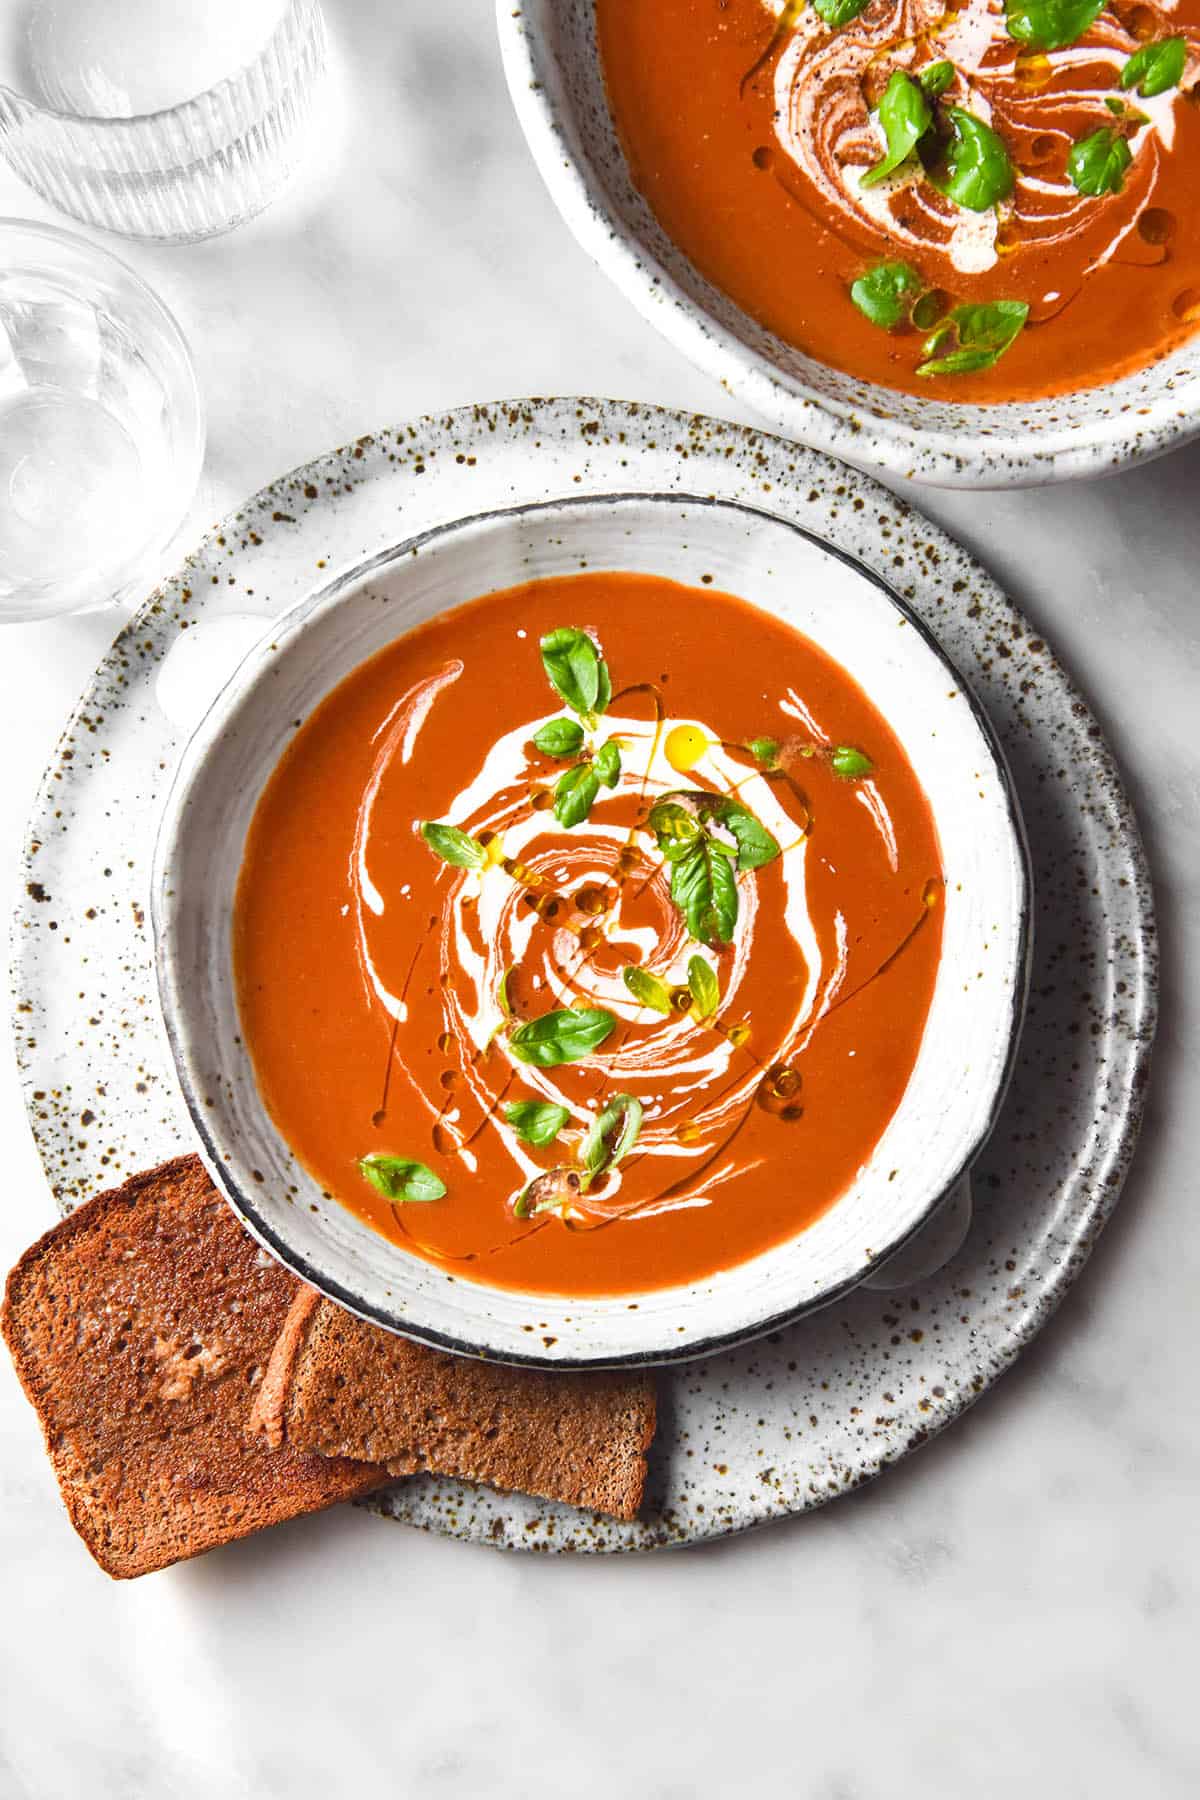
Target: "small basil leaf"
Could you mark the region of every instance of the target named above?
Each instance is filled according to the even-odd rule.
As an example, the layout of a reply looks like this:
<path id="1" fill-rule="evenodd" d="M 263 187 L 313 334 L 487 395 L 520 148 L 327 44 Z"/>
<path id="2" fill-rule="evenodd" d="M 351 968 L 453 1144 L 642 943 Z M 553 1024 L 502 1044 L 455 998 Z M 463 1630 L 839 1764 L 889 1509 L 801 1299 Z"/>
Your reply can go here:
<path id="1" fill-rule="evenodd" d="M 937 99 L 954 81 L 955 69 L 953 63 L 943 59 L 928 66 L 920 72 L 918 77 L 921 87 L 930 99 Z"/>
<path id="2" fill-rule="evenodd" d="M 873 324 L 883 329 L 891 330 L 906 321 L 911 303 L 923 291 L 924 283 L 916 270 L 902 260 L 876 264 L 852 283 L 850 290 L 851 299 L 861 313 Z"/>
<path id="3" fill-rule="evenodd" d="M 615 740 L 609 740 L 598 751 L 594 760 L 594 767 L 599 780 L 608 788 L 615 788 L 619 780 L 621 769 L 621 759 L 619 746 Z"/>
<path id="4" fill-rule="evenodd" d="M 543 1148 L 554 1142 L 569 1119 L 568 1109 L 558 1104 L 533 1101 L 525 1101 L 506 1104 L 505 1117 L 521 1141 Z"/>
<path id="5" fill-rule="evenodd" d="M 1072 44 L 1085 34 L 1103 10 L 1106 0 L 1005 0 L 1006 23 L 1009 36 L 1026 47 L 1041 51 L 1063 48 Z"/>
<path id="6" fill-rule="evenodd" d="M 581 763 L 566 771 L 560 778 L 555 788 L 554 816 L 564 828 L 571 828 L 586 819 L 599 793 L 600 780 L 593 763 Z"/>
<path id="7" fill-rule="evenodd" d="M 534 1214 L 554 1212 L 565 1218 L 573 1199 L 580 1193 L 583 1181 L 575 1169 L 560 1167 L 545 1172 L 535 1177 L 518 1197 L 513 1206 L 514 1217 L 526 1218 Z"/>
<path id="8" fill-rule="evenodd" d="M 578 754 L 583 745 L 584 735 L 581 725 L 575 720 L 559 718 L 547 722 L 534 734 L 533 741 L 536 747 L 547 756 L 564 757 Z"/>
<path id="9" fill-rule="evenodd" d="M 427 1203 L 442 1198 L 447 1192 L 444 1182 L 422 1162 L 409 1158 L 373 1153 L 359 1160 L 359 1170 L 366 1180 L 390 1201 L 397 1202 Z"/>
<path id="10" fill-rule="evenodd" d="M 704 835 L 686 857 L 671 866 L 670 895 L 686 921 L 690 935 L 699 942 L 731 942 L 738 914 L 738 898 L 731 854 L 712 839 Z"/>
<path id="11" fill-rule="evenodd" d="M 720 1002 L 720 991 L 717 973 L 705 958 L 697 955 L 691 958 L 688 965 L 688 986 L 693 999 L 695 1015 L 701 1020 L 714 1017 Z"/>
<path id="12" fill-rule="evenodd" d="M 1123 188 L 1125 175 L 1133 159 L 1129 145 L 1122 131 L 1116 128 L 1103 127 L 1073 145 L 1067 160 L 1067 173 L 1075 188 L 1083 195 L 1093 197 L 1120 193 Z"/>
<path id="13" fill-rule="evenodd" d="M 553 688 L 570 708 L 585 718 L 590 718 L 607 704 L 607 698 L 601 705 L 603 661 L 591 637 L 578 628 L 560 628 L 542 637 L 540 647 L 544 669 Z M 611 690 L 605 673 L 604 685 L 610 697 Z"/>
<path id="14" fill-rule="evenodd" d="M 1028 316 L 1028 304 L 1016 300 L 954 307 L 924 344 L 925 361 L 918 364 L 916 374 L 924 376 L 973 372 L 991 367 L 1018 336 Z M 935 354 L 948 341 L 956 341 L 957 347 L 940 357 Z"/>
<path id="15" fill-rule="evenodd" d="M 1183 74 L 1187 56 L 1187 45 L 1184 37 L 1172 37 L 1153 43 L 1143 44 L 1125 63 L 1120 76 L 1120 87 L 1125 90 L 1134 89 L 1144 98 L 1152 98 L 1177 86 Z"/>
<path id="16" fill-rule="evenodd" d="M 832 29 L 839 29 L 858 17 L 866 8 L 871 0 L 813 0 L 814 8 L 824 23 Z"/>
<path id="17" fill-rule="evenodd" d="M 910 314 L 911 323 L 918 329 L 927 332 L 942 318 L 950 303 L 949 297 L 943 290 L 935 289 L 921 295 L 912 307 Z"/>
<path id="18" fill-rule="evenodd" d="M 738 850 L 737 861 L 739 870 L 745 872 L 757 869 L 767 864 L 780 854 L 780 847 L 776 839 L 743 804 L 727 796 L 706 796 L 707 809 L 734 837 Z"/>
<path id="19" fill-rule="evenodd" d="M 583 1170 L 585 1190 L 599 1173 L 616 1167 L 634 1146 L 639 1135 L 643 1118 L 643 1105 L 635 1098 L 627 1094 L 617 1094 L 612 1096 L 593 1122 L 580 1145 L 579 1160 Z"/>
<path id="20" fill-rule="evenodd" d="M 777 765 L 781 746 L 778 740 L 768 737 L 758 737 L 745 742 L 744 747 L 754 759 L 770 769 Z"/>
<path id="21" fill-rule="evenodd" d="M 1003 140 L 990 126 L 960 107 L 950 106 L 944 110 L 953 135 L 944 153 L 948 174 L 935 182 L 941 192 L 957 204 L 971 211 L 986 211 L 1011 193 L 1015 179 L 1013 167 Z"/>
<path id="22" fill-rule="evenodd" d="M 879 103 L 876 116 L 885 136 L 887 147 L 884 157 L 861 177 L 860 186 L 873 187 L 891 174 L 907 160 L 933 122 L 933 115 L 929 100 L 919 83 L 898 69 L 892 75 Z"/>
<path id="23" fill-rule="evenodd" d="M 582 1059 L 596 1050 L 611 1033 L 616 1023 L 614 1016 L 605 1010 L 575 1008 L 554 1011 L 524 1023 L 511 1032 L 507 1041 L 512 1054 L 520 1061 L 540 1068 L 547 1068 Z"/>
<path id="24" fill-rule="evenodd" d="M 833 772 L 840 777 L 847 780 L 860 779 L 870 775 L 874 769 L 874 765 L 870 757 L 857 748 L 849 746 L 838 746 L 833 751 L 830 759 Z"/>
<path id="25" fill-rule="evenodd" d="M 629 991 L 640 1004 L 666 1014 L 673 1012 L 671 991 L 659 978 L 648 971 L 629 965 L 623 971 L 623 980 Z"/>
<path id="26" fill-rule="evenodd" d="M 655 802 L 648 817 L 649 828 L 654 832 L 660 851 L 668 861 L 675 861 L 691 852 L 702 835 L 702 824 L 696 811 L 673 797 L 669 797 Z"/>
<path id="27" fill-rule="evenodd" d="M 425 821 L 420 824 L 420 833 L 427 845 L 443 860 L 455 866 L 481 872 L 487 865 L 488 859 L 486 851 L 470 836 L 455 826 L 435 822 Z"/>

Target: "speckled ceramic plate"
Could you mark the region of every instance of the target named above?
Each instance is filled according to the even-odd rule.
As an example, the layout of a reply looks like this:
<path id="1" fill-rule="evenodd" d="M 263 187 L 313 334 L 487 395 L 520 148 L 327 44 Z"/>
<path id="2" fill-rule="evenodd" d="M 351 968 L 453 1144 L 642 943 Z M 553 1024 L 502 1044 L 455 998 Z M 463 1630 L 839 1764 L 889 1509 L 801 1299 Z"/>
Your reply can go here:
<path id="1" fill-rule="evenodd" d="M 33 1129 L 62 1208 L 193 1142 L 157 1017 L 145 912 L 156 823 L 181 742 L 262 624 L 338 572 L 405 537 L 466 514 L 575 495 L 641 490 L 723 498 L 769 510 L 826 540 L 883 577 L 932 628 L 987 710 L 1015 774 L 1033 852 L 1036 909 L 1033 987 L 1012 1090 L 975 1174 L 976 1213 L 964 1246 L 938 1274 L 901 1293 L 860 1292 L 749 1348 L 683 1367 L 661 1377 L 661 1422 L 643 1519 L 628 1527 L 526 1499 L 419 1477 L 369 1502 L 388 1516 L 462 1537 L 522 1547 L 619 1550 L 701 1540 L 812 1507 L 867 1479 L 948 1424 L 1011 1363 L 1062 1298 L 1119 1195 L 1141 1113 L 1155 1017 L 1155 946 L 1150 885 L 1133 816 L 1095 722 L 1048 649 L 971 559 L 941 532 L 873 482 L 813 452 L 730 424 L 607 402 L 568 399 L 471 408 L 372 437 L 283 478 L 225 523 L 123 632 L 105 658 L 66 731 L 31 821 L 25 892 L 15 922 L 13 983 L 17 1048 Z"/>

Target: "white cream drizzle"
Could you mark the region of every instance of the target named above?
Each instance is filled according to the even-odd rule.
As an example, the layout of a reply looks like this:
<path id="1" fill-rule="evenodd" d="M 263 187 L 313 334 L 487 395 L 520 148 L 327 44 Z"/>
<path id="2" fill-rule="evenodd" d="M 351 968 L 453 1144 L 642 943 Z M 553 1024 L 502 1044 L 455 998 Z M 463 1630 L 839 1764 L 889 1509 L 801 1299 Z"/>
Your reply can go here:
<path id="1" fill-rule="evenodd" d="M 390 761 L 406 762 L 431 708 L 462 670 L 453 663 L 403 696 L 375 737 L 380 746 L 358 816 L 349 872 L 359 961 L 366 985 L 396 1025 L 394 1067 L 453 1141 L 463 1163 L 474 1170 L 478 1162 L 465 1140 L 474 1110 L 490 1115 L 494 1095 L 479 1054 L 494 1038 L 506 1056 L 501 987 L 507 969 L 518 964 L 547 999 L 546 1010 L 574 1005 L 601 1006 L 623 1022 L 647 1017 L 619 977 L 588 962 L 579 982 L 564 983 L 560 970 L 580 961 L 578 936 L 564 925 L 536 969 L 529 966 L 537 915 L 520 903 L 525 888 L 496 866 L 476 874 L 446 867 L 438 877 L 446 893 L 434 930 L 446 1028 L 457 1043 L 461 1082 L 453 1108 L 440 1111 L 411 1073 L 426 1062 L 424 1042 L 405 1055 L 406 1006 L 380 979 L 371 943 L 374 922 L 385 915 L 388 899 L 370 875 L 371 816 Z M 807 844 L 767 781 L 723 750 L 716 732 L 702 720 L 666 719 L 656 733 L 646 720 L 610 714 L 603 719 L 595 743 L 615 737 L 623 753 L 619 793 L 703 787 L 734 791 L 782 845 L 783 918 L 806 979 L 774 1055 L 783 1055 L 827 1010 L 845 973 L 846 932 L 839 916 L 837 963 L 827 972 L 805 892 Z M 601 1047 L 590 1060 L 610 1091 L 637 1090 L 654 1080 L 636 1153 L 670 1162 L 704 1162 L 750 1102 L 761 1079 L 760 1065 L 689 1014 L 668 1022 L 650 1038 Z M 617 855 L 629 842 L 629 830 L 606 816 L 604 789 L 585 824 L 563 835 L 550 815 L 528 810 L 528 742 L 555 713 L 524 721 L 492 745 L 478 770 L 439 815 L 475 835 L 489 830 L 500 838 L 504 857 L 524 865 L 564 899 L 610 878 Z M 689 959 L 698 949 L 664 893 L 662 933 L 609 915 L 603 927 L 610 941 L 671 987 L 685 985 Z M 757 879 L 752 873 L 738 878 L 739 912 L 730 954 L 722 960 L 723 1006 L 734 1009 L 749 963 L 758 912 Z M 594 1113 L 558 1088 L 555 1070 L 540 1070 L 511 1058 L 522 1092 L 565 1106 L 575 1125 L 584 1130 Z M 695 727 L 710 747 L 687 776 L 672 768 L 663 749 L 669 733 L 679 725 Z M 701 1102 L 688 1121 L 697 1135 L 684 1143 L 673 1125 L 658 1122 L 662 1099 L 695 1093 Z M 522 1187 L 543 1168 L 501 1120 L 495 1120 Z M 791 689 L 785 707 L 815 730 L 799 697 Z M 720 1178 L 707 1174 L 696 1195 L 680 1204 L 701 1204 Z M 620 1170 L 611 1173 L 605 1193 L 606 1206 L 620 1189 Z M 652 854 L 645 873 L 665 882 Z M 774 1060 L 771 1047 L 759 1045 L 759 1062 Z"/>

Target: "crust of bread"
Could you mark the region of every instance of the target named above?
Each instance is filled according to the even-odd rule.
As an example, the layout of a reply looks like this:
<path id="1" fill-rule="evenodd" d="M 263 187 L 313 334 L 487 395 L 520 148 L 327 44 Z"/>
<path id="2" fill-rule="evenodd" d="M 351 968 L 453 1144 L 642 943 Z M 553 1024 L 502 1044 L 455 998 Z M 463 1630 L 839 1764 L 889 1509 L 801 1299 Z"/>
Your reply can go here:
<path id="1" fill-rule="evenodd" d="M 252 1240 L 210 1181 L 198 1157 L 176 1158 L 90 1200 L 49 1231 L 23 1255 L 8 1277 L 0 1324 L 22 1384 L 36 1411 L 69 1516 L 97 1563 L 116 1579 L 137 1576 L 381 1485 L 389 1476 L 375 1464 L 308 1454 L 246 1435 L 246 1415 L 301 1284 Z"/>
<path id="2" fill-rule="evenodd" d="M 441 1353 L 364 1322 L 325 1299 L 303 1294 L 296 1298 L 265 1375 L 255 1420 L 270 1442 L 285 1442 L 294 1449 L 383 1463 L 394 1477 L 423 1470 L 533 1494 L 629 1520 L 637 1516 L 646 1476 L 646 1456 L 656 1425 L 656 1391 L 650 1374 L 559 1372 L 514 1367 Z"/>

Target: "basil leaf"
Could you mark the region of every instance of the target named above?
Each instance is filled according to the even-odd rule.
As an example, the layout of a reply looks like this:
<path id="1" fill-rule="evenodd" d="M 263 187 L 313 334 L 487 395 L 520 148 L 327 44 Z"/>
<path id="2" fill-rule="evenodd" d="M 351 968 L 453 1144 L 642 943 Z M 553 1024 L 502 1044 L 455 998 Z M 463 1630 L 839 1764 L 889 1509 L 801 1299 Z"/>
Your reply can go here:
<path id="1" fill-rule="evenodd" d="M 576 628 L 560 628 L 542 637 L 540 644 L 543 665 L 550 683 L 566 704 L 586 720 L 605 710 L 611 695 L 611 685 L 605 664 L 591 636 Z"/>
<path id="2" fill-rule="evenodd" d="M 534 734 L 533 741 L 536 747 L 545 754 L 554 757 L 562 757 L 576 755 L 582 747 L 584 739 L 583 729 L 577 721 L 564 718 L 559 718 L 547 722 Z"/>
<path id="3" fill-rule="evenodd" d="M 768 737 L 758 737 L 745 742 L 744 747 L 754 759 L 769 768 L 775 767 L 778 761 L 781 746 L 778 740 Z"/>
<path id="4" fill-rule="evenodd" d="M 673 1012 L 671 990 L 656 976 L 640 967 L 628 966 L 623 971 L 623 980 L 630 992 L 639 1003 L 665 1014 Z"/>
<path id="5" fill-rule="evenodd" d="M 616 788 L 621 770 L 621 759 L 619 746 L 615 740 L 609 740 L 600 748 L 594 760 L 594 767 L 599 780 L 608 788 Z"/>
<path id="6" fill-rule="evenodd" d="M 1132 152 L 1122 131 L 1117 128 L 1103 127 L 1073 145 L 1067 160 L 1067 173 L 1075 188 L 1084 196 L 1095 197 L 1120 193 L 1123 188 L 1125 175 L 1133 160 Z"/>
<path id="7" fill-rule="evenodd" d="M 906 161 L 933 122 L 933 115 L 929 100 L 919 83 L 898 69 L 892 75 L 877 107 L 876 118 L 885 135 L 887 147 L 885 156 L 861 177 L 860 186 L 868 188 L 879 183 Z"/>
<path id="8" fill-rule="evenodd" d="M 612 1014 L 604 1010 L 575 1008 L 554 1011 L 520 1025 L 508 1037 L 509 1048 L 517 1060 L 540 1068 L 548 1068 L 582 1059 L 597 1049 L 610 1034 L 617 1022 Z"/>
<path id="9" fill-rule="evenodd" d="M 927 66 L 920 72 L 918 77 L 921 87 L 930 99 L 937 99 L 954 81 L 955 69 L 954 64 L 946 59 Z"/>
<path id="10" fill-rule="evenodd" d="M 944 153 L 949 174 L 935 183 L 944 194 L 958 205 L 976 212 L 986 211 L 1011 193 L 1015 179 L 1013 167 L 1003 140 L 991 127 L 966 110 L 950 105 L 944 111 L 953 135 Z"/>
<path id="11" fill-rule="evenodd" d="M 572 1168 L 558 1167 L 536 1176 L 519 1195 L 513 1206 L 514 1216 L 518 1218 L 554 1211 L 565 1218 L 573 1199 L 580 1193 L 583 1183 L 578 1172 Z"/>
<path id="12" fill-rule="evenodd" d="M 874 765 L 871 759 L 859 749 L 849 746 L 838 746 L 833 750 L 830 761 L 834 773 L 840 777 L 847 780 L 858 779 L 868 776 L 873 772 Z"/>
<path id="13" fill-rule="evenodd" d="M 684 805 L 677 799 L 669 796 L 656 802 L 648 815 L 648 826 L 655 834 L 659 850 L 667 861 L 673 862 L 690 853 L 702 836 L 702 824 L 694 808 Z"/>
<path id="14" fill-rule="evenodd" d="M 717 973 L 703 956 L 696 955 L 691 958 L 688 965 L 688 986 L 693 998 L 695 1015 L 703 1020 L 714 1016 L 720 1003 L 720 991 Z"/>
<path id="15" fill-rule="evenodd" d="M 443 860 L 455 866 L 481 872 L 487 865 L 488 859 L 486 851 L 470 836 L 455 826 L 426 821 L 420 824 L 420 833 L 427 845 Z"/>
<path id="16" fill-rule="evenodd" d="M 586 819 L 599 793 L 600 779 L 593 763 L 581 763 L 566 771 L 560 778 L 555 788 L 554 816 L 564 828 L 571 828 Z"/>
<path id="17" fill-rule="evenodd" d="M 919 295 L 925 285 L 917 271 L 903 261 L 881 262 L 868 270 L 850 285 L 851 300 L 870 322 L 890 331 L 907 319 L 910 301 Z"/>
<path id="18" fill-rule="evenodd" d="M 360 1159 L 358 1166 L 363 1177 L 390 1201 L 422 1203 L 432 1202 L 443 1197 L 448 1190 L 442 1180 L 422 1162 L 408 1158 L 374 1153 Z"/>
<path id="19" fill-rule="evenodd" d="M 1187 45 L 1184 37 L 1172 37 L 1152 43 L 1143 44 L 1126 62 L 1120 74 L 1119 84 L 1124 90 L 1135 89 L 1143 98 L 1152 98 L 1178 85 L 1183 74 L 1187 56 Z"/>
<path id="20" fill-rule="evenodd" d="M 1028 304 L 1016 300 L 955 307 L 926 341 L 923 349 L 926 360 L 918 365 L 916 374 L 926 376 L 975 372 L 991 367 L 1018 336 L 1028 316 Z M 935 353 L 948 340 L 957 340 L 957 348 L 938 358 Z"/>
<path id="21" fill-rule="evenodd" d="M 505 1108 L 505 1116 L 520 1140 L 543 1148 L 555 1141 L 570 1117 L 567 1108 L 557 1104 L 533 1101 L 509 1103 Z"/>
<path id="22" fill-rule="evenodd" d="M 824 23 L 833 29 L 839 29 L 858 17 L 866 8 L 871 0 L 813 0 L 814 8 Z"/>
<path id="23" fill-rule="evenodd" d="M 598 1174 L 616 1167 L 637 1141 L 643 1118 L 643 1105 L 629 1094 L 615 1094 L 607 1103 L 592 1124 L 580 1145 L 579 1158 L 584 1174 L 583 1186 L 585 1191 Z"/>
<path id="24" fill-rule="evenodd" d="M 738 845 L 737 861 L 739 870 L 745 872 L 760 868 L 780 854 L 780 847 L 776 839 L 742 803 L 727 796 L 705 794 L 706 810 L 729 830 Z"/>
<path id="25" fill-rule="evenodd" d="M 1041 51 L 1062 48 L 1072 44 L 1088 30 L 1104 8 L 1106 0 L 1005 0 L 1007 35 L 1026 46 Z"/>
<path id="26" fill-rule="evenodd" d="M 670 889 L 672 899 L 683 915 L 691 936 L 699 942 L 731 942 L 738 914 L 738 899 L 731 853 L 710 837 L 704 835 L 686 857 L 672 865 Z"/>

